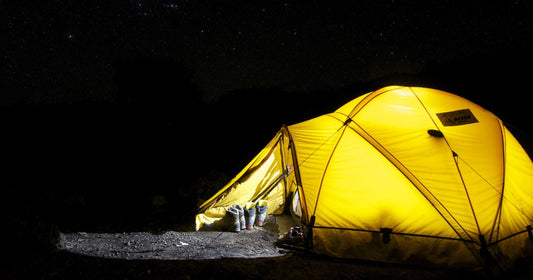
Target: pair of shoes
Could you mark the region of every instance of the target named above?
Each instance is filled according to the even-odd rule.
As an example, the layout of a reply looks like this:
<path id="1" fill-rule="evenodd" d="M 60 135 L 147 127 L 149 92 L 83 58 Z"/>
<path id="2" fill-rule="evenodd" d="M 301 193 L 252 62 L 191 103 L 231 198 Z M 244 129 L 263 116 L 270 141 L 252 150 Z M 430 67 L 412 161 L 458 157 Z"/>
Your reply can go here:
<path id="1" fill-rule="evenodd" d="M 265 218 L 267 213 L 268 203 L 266 200 L 260 200 L 256 203 L 252 202 L 247 202 L 244 207 L 245 221 L 246 225 L 246 229 L 250 230 L 253 229 L 254 225 L 261 227 L 264 225 Z"/>
<path id="2" fill-rule="evenodd" d="M 246 228 L 244 214 L 244 210 L 240 205 L 234 204 L 235 205 L 231 206 L 227 209 L 226 216 L 230 216 L 232 223 L 230 223 L 229 228 L 228 230 L 236 232 L 238 232 L 242 229 L 243 230 Z"/>

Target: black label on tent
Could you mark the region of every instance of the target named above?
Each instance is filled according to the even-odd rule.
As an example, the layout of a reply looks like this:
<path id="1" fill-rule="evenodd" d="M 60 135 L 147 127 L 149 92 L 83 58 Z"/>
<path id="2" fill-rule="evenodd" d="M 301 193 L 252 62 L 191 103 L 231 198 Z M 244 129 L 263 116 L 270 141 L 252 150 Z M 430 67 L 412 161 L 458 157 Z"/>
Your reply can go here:
<path id="1" fill-rule="evenodd" d="M 437 113 L 437 117 L 440 119 L 441 123 L 445 126 L 451 126 L 464 125 L 473 123 L 477 123 L 478 121 L 471 111 L 468 109 L 463 109 L 461 110 L 453 111 L 441 113 Z"/>

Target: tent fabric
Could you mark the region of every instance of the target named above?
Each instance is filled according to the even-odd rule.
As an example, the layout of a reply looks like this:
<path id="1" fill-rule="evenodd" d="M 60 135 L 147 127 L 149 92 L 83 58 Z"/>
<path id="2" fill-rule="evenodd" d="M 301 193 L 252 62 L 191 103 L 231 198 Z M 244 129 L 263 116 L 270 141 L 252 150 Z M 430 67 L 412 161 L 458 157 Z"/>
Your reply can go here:
<path id="1" fill-rule="evenodd" d="M 317 253 L 331 256 L 403 263 L 425 263 L 462 267 L 475 267 L 495 260 L 503 266 L 524 255 L 533 243 L 529 238 L 533 215 L 533 163 L 518 142 L 500 120 L 494 114 L 467 100 L 451 93 L 427 88 L 391 86 L 361 96 L 347 103 L 334 112 L 283 128 L 269 144 L 239 175 L 208 202 L 197 218 L 197 224 L 219 218 L 230 203 L 253 199 L 286 168 L 282 160 L 294 166 L 293 171 L 268 198 L 280 197 L 271 211 L 279 212 L 288 195 L 298 189 L 303 223 L 308 229 L 306 236 L 309 246 Z M 239 178 L 255 166 L 259 166 L 248 181 L 239 182 Z M 218 207 L 216 216 L 209 213 Z"/>
<path id="2" fill-rule="evenodd" d="M 196 217 L 196 230 L 199 230 L 203 224 L 210 224 L 224 217 L 227 208 L 233 204 L 243 205 L 247 202 L 251 201 L 256 202 L 261 199 L 266 200 L 268 205 L 267 214 L 281 214 L 285 205 L 286 198 L 295 191 L 296 185 L 294 182 L 294 173 L 291 168 L 293 164 L 291 155 L 288 150 L 288 140 L 281 130 L 244 169 L 212 197 L 202 204 L 200 207 L 199 213 Z"/>

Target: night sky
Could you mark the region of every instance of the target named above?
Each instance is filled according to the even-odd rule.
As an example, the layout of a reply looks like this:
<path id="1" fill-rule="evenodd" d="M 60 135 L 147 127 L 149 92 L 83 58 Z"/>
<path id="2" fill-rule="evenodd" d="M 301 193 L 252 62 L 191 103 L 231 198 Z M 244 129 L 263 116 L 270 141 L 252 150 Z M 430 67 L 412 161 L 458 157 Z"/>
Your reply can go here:
<path id="1" fill-rule="evenodd" d="M 341 4 L 327 1 L 170 1 L 57 1 L 14 1 L 2 9 L 7 28 L 2 41 L 2 92 L 0 96 L 0 113 L 5 134 L 14 147 L 15 169 L 39 170 L 40 174 L 52 181 L 60 179 L 66 184 L 85 178 L 118 188 L 128 181 L 137 185 L 153 184 L 170 188 L 185 181 L 190 182 L 214 169 L 233 175 L 255 155 L 283 123 L 290 124 L 330 112 L 363 93 L 392 84 L 434 87 L 464 96 L 496 113 L 529 148 L 532 140 L 527 121 L 531 94 L 529 86 L 533 41 L 533 3 L 529 1 L 490 1 L 481 5 L 463 1 L 348 1 Z M 191 164 L 177 168 L 184 161 Z"/>
<path id="2" fill-rule="evenodd" d="M 533 44 L 533 4 L 529 1 L 490 1 L 481 5 L 463 1 L 421 1 L 418 5 L 410 1 L 345 1 L 341 4 L 324 1 L 198 1 L 191 0 L 165 1 L 134 0 L 128 1 L 56 1 L 17 1 L 2 5 L 8 7 L 2 9 L 7 30 L 2 41 L 4 87 L 0 102 L 4 106 L 20 103 L 35 103 L 116 102 L 118 93 L 115 76 L 120 61 L 138 58 L 174 61 L 186 67 L 205 102 L 215 102 L 218 98 L 233 90 L 276 87 L 289 92 L 341 88 L 354 83 L 372 81 L 388 75 L 420 73 L 430 64 L 444 64 L 468 58 L 507 54 L 523 51 Z"/>

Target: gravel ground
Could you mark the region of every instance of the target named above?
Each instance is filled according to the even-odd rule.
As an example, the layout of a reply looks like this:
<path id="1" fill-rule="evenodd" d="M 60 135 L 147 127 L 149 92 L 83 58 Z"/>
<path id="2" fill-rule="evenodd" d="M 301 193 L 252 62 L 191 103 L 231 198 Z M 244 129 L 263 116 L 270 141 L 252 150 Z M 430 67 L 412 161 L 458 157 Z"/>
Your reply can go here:
<path id="1" fill-rule="evenodd" d="M 54 268 L 50 278 L 77 279 L 229 279 L 367 279 L 470 279 L 485 279 L 486 275 L 472 272 L 443 269 L 437 269 L 330 258 L 282 249 L 275 246 L 279 233 L 261 228 L 250 231 L 242 231 L 238 233 L 226 232 L 179 232 L 171 231 L 161 234 L 153 234 L 145 232 L 115 233 L 61 233 L 57 246 L 59 250 L 56 256 L 58 266 Z"/>
<path id="2" fill-rule="evenodd" d="M 246 230 L 239 232 L 179 232 L 171 231 L 158 235 L 145 232 L 115 233 L 88 233 L 84 232 L 72 233 L 61 233 L 58 245 L 58 249 L 77 254 L 105 258 L 133 260 L 137 259 L 182 260 L 196 260 L 230 258 L 249 258 L 278 257 L 284 255 L 286 251 L 276 247 L 274 244 L 278 239 L 279 234 L 260 228 L 252 230 Z"/>
<path id="3" fill-rule="evenodd" d="M 251 231 L 242 231 L 238 233 L 214 231 L 196 232 L 186 231 L 182 232 L 170 231 L 160 234 L 144 232 L 110 233 L 91 233 L 87 232 L 61 233 L 54 249 L 46 258 L 40 259 L 45 271 L 27 270 L 16 270 L 17 279 L 23 278 L 64 279 L 255 279 L 410 279 L 533 279 L 533 259 L 529 258 L 522 261 L 512 270 L 499 275 L 492 275 L 482 271 L 463 271 L 444 268 L 434 268 L 372 262 L 360 260 L 330 258 L 298 251 L 290 251 L 276 246 L 282 226 L 271 224 L 272 227 L 259 228 Z"/>

